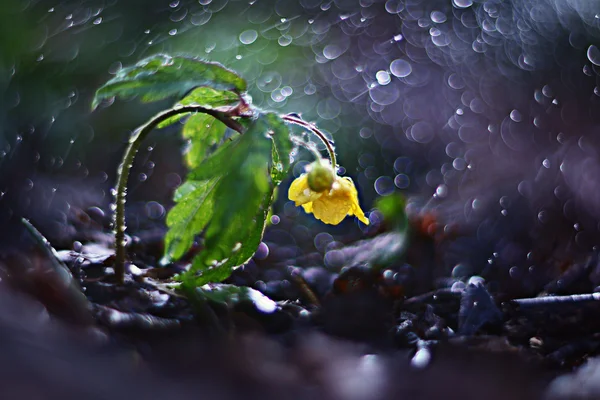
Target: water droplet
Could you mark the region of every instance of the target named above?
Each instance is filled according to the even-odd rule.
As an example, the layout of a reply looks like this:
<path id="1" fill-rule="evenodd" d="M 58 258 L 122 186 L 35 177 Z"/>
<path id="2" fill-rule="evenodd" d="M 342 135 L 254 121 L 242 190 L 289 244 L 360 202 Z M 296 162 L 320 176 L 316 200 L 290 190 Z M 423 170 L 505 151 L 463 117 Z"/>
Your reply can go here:
<path id="1" fill-rule="evenodd" d="M 395 186 L 401 189 L 403 189 L 407 188 L 410 184 L 410 178 L 405 174 L 402 173 L 395 176 L 394 181 Z"/>
<path id="2" fill-rule="evenodd" d="M 178 29 L 172 29 L 167 33 L 171 36 L 172 36 L 176 35 L 178 31 L 176 30 Z"/>
<path id="3" fill-rule="evenodd" d="M 383 70 L 381 70 L 376 73 L 376 78 L 379 85 L 386 85 L 390 83 L 391 82 L 391 78 L 388 72 Z"/>
<path id="4" fill-rule="evenodd" d="M 522 120 L 522 116 L 520 112 L 518 110 L 514 109 L 513 109 L 510 114 L 510 118 L 515 122 L 521 122 Z"/>
<path id="5" fill-rule="evenodd" d="M 465 8 L 470 7 L 473 3 L 473 1 L 469 0 L 452 0 L 454 7 L 459 8 Z"/>
<path id="6" fill-rule="evenodd" d="M 267 244 L 263 242 L 261 242 L 258 247 L 255 253 L 253 258 L 257 259 L 258 260 L 262 260 L 267 258 L 269 254 L 269 248 Z"/>
<path id="7" fill-rule="evenodd" d="M 103 20 L 102 17 L 99 17 L 97 18 L 93 21 L 94 26 L 95 25 L 99 25 L 102 21 Z"/>
<path id="8" fill-rule="evenodd" d="M 445 14 L 443 12 L 437 11 L 432 11 L 430 15 L 431 20 L 436 23 L 441 23 L 446 22 L 447 18 Z"/>
<path id="9" fill-rule="evenodd" d="M 288 35 L 284 35 L 278 38 L 278 44 L 283 47 L 290 45 L 292 42 L 292 37 Z"/>
<path id="10" fill-rule="evenodd" d="M 595 66 L 600 66 L 600 50 L 594 45 L 590 45 L 587 51 L 587 56 L 591 63 L 592 62 Z"/>
<path id="11" fill-rule="evenodd" d="M 448 191 L 448 189 L 446 185 L 442 184 L 437 187 L 435 193 L 438 197 L 443 198 L 447 195 Z"/>
<path id="12" fill-rule="evenodd" d="M 380 176 L 382 177 L 377 178 L 374 184 L 375 191 L 380 195 L 383 196 L 388 195 L 392 193 L 394 189 L 394 185 L 392 180 L 390 177 L 384 176 Z"/>
<path id="13" fill-rule="evenodd" d="M 550 160 L 546 159 L 544 159 L 542 163 L 543 166 L 548 169 L 551 167 L 551 163 Z"/>
<path id="14" fill-rule="evenodd" d="M 412 68 L 411 64 L 406 61 L 402 59 L 397 59 L 393 61 L 392 61 L 390 65 L 390 71 L 394 76 L 402 78 L 406 77 L 411 74 L 412 70 Z"/>
<path id="15" fill-rule="evenodd" d="M 340 56 L 344 53 L 344 49 L 341 47 L 337 45 L 333 44 L 329 44 L 323 48 L 323 55 L 326 59 L 330 60 L 334 60 Z"/>

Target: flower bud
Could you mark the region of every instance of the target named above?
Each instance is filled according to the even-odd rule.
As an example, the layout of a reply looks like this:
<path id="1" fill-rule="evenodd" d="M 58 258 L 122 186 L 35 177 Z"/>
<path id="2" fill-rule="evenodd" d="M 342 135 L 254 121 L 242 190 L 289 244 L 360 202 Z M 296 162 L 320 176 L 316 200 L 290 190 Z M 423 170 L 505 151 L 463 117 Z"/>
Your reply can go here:
<path id="1" fill-rule="evenodd" d="M 307 177 L 307 181 L 309 188 L 313 191 L 318 193 L 330 190 L 335 180 L 335 174 L 333 170 L 329 164 L 324 162 L 318 159 L 309 166 L 309 171 Z"/>

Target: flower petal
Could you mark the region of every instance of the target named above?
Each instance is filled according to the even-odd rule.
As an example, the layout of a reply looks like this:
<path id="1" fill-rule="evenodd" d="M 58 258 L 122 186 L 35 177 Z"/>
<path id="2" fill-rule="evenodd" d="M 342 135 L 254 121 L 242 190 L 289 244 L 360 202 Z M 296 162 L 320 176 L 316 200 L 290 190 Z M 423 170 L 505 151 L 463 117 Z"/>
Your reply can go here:
<path id="1" fill-rule="evenodd" d="M 288 191 L 288 198 L 293 201 L 294 201 L 296 206 L 297 206 L 311 202 L 321 197 L 323 193 L 317 193 L 311 190 L 308 185 L 307 178 L 307 174 L 303 174 L 293 181 Z"/>
<path id="2" fill-rule="evenodd" d="M 306 213 L 312 213 L 313 211 L 313 204 L 312 202 L 308 202 L 310 203 L 302 204 L 302 206 L 303 208 Z"/>
<path id="3" fill-rule="evenodd" d="M 367 225 L 369 224 L 369 220 L 365 217 L 364 213 L 360 207 L 358 199 L 358 194 L 355 186 L 350 177 L 345 177 L 342 179 L 347 180 L 353 204 L 352 209 L 348 215 L 354 215 L 362 222 Z"/>
<path id="4" fill-rule="evenodd" d="M 328 224 L 337 225 L 347 216 L 352 209 L 353 204 L 350 197 L 343 195 L 336 195 L 335 194 L 321 197 L 312 203 L 312 210 L 316 218 Z"/>

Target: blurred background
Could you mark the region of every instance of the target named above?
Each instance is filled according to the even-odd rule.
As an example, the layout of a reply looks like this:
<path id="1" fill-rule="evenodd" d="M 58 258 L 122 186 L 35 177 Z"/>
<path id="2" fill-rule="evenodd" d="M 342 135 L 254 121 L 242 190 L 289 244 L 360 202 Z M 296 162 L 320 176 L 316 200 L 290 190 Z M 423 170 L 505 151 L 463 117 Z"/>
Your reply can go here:
<path id="1" fill-rule="evenodd" d="M 594 0 L 479 0 L 252 0 L 93 0 L 83 1 L 3 0 L 0 5 L 0 240 L 3 254 L 19 248 L 19 217 L 28 217 L 58 248 L 70 248 L 82 223 L 108 230 L 110 195 L 116 169 L 131 131 L 171 103 L 107 102 L 92 112 L 90 106 L 94 91 L 123 67 L 155 53 L 186 54 L 224 63 L 248 80 L 254 105 L 283 113 L 297 112 L 333 136 L 342 167 L 357 183 L 363 209 L 370 210 L 378 197 L 399 193 L 407 197 L 409 214 L 434 213 L 443 232 L 457 226 L 461 236 L 447 243 L 438 266 L 457 279 L 481 273 L 518 281 L 526 291 L 536 288 L 535 268 L 585 256 L 598 245 L 600 213 L 600 8 Z M 186 175 L 180 155 L 185 146 L 176 127 L 154 132 L 139 152 L 129 188 L 128 229 L 131 234 L 154 229 L 162 232 L 172 193 Z M 327 265 L 327 253 L 376 230 L 382 215 L 376 210 L 371 213 L 371 232 L 350 218 L 337 228 L 323 225 L 284 198 L 288 181 L 282 189 L 265 240 L 272 250 L 270 256 L 291 259 L 316 251 Z M 297 153 L 293 176 L 299 176 L 311 156 Z"/>

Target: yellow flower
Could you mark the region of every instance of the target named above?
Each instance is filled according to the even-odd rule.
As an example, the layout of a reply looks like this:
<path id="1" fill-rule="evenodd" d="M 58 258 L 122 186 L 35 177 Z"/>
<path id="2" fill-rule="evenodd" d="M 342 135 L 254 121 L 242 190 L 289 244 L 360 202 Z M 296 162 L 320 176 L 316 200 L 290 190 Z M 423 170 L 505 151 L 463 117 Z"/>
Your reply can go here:
<path id="1" fill-rule="evenodd" d="M 355 215 L 361 221 L 365 224 L 369 223 L 359 205 L 358 200 L 357 191 L 352 180 L 347 177 L 340 177 L 336 175 L 331 189 L 320 192 L 316 192 L 309 187 L 308 182 L 307 174 L 303 174 L 293 181 L 289 189 L 288 194 L 289 199 L 295 202 L 296 206 L 302 206 L 307 213 L 313 213 L 316 218 L 328 224 L 337 225 L 347 216 Z"/>

